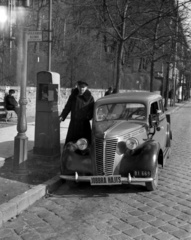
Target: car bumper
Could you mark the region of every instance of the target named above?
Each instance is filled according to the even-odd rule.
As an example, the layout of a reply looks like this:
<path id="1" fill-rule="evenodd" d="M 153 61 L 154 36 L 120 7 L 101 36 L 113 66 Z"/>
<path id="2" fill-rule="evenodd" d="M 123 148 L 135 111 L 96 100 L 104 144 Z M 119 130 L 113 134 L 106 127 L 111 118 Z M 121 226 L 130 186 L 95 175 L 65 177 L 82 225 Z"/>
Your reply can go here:
<path id="1" fill-rule="evenodd" d="M 61 178 L 65 180 L 80 182 L 91 182 L 91 178 L 94 176 L 79 176 L 77 172 L 75 172 L 75 175 L 60 175 L 60 179 Z M 131 177 L 130 173 L 129 175 L 128 173 L 128 177 L 121 177 L 121 183 L 124 184 L 139 183 L 144 182 L 142 183 L 148 182 L 152 182 L 154 179 L 150 177 L 148 178 L 139 178 Z M 104 183 L 103 185 L 105 185 Z"/>

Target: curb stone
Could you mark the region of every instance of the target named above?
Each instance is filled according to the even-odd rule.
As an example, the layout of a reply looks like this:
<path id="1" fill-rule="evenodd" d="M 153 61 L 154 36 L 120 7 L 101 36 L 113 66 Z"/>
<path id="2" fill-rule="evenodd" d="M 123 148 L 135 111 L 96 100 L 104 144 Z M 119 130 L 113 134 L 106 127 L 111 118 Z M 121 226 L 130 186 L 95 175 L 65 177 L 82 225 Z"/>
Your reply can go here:
<path id="1" fill-rule="evenodd" d="M 50 193 L 60 187 L 63 182 L 58 175 L 49 180 L 44 183 L 34 187 L 29 190 L 18 196 L 17 196 L 6 203 L 1 204 L 0 207 L 0 227 L 6 222 L 14 218 L 29 207 L 29 206 L 33 204 L 38 200 L 45 196 L 46 194 Z"/>

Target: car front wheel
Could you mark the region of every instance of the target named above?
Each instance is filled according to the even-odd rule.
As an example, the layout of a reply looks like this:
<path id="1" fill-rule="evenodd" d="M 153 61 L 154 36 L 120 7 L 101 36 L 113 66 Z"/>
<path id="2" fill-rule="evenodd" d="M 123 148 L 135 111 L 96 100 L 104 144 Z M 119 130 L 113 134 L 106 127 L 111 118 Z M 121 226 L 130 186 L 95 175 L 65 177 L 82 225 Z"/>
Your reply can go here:
<path id="1" fill-rule="evenodd" d="M 146 182 L 146 187 L 148 191 L 152 191 L 156 190 L 156 189 L 158 185 L 158 172 L 159 170 L 158 163 L 157 163 L 155 171 L 155 175 L 154 178 L 152 182 Z"/>

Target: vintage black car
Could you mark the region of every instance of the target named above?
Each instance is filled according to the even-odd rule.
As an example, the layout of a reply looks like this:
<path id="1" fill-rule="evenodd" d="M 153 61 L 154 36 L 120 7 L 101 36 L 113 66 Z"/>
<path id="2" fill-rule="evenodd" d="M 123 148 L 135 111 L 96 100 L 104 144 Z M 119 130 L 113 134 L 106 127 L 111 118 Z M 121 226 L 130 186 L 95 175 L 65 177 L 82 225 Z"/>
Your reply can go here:
<path id="1" fill-rule="evenodd" d="M 164 166 L 167 158 L 169 157 L 171 150 L 171 144 L 172 136 L 170 122 L 170 115 L 164 113 L 163 102 L 161 95 L 149 92 L 128 92 L 114 94 L 98 99 L 95 104 L 94 111 L 94 115 L 92 123 L 92 141 L 90 145 L 85 138 L 80 139 L 76 142 L 70 142 L 64 147 L 61 158 L 61 178 L 78 182 L 83 181 L 87 181 L 92 185 L 96 186 L 105 185 L 115 185 L 137 183 L 145 183 L 147 190 L 155 190 L 158 184 L 159 164 Z"/>

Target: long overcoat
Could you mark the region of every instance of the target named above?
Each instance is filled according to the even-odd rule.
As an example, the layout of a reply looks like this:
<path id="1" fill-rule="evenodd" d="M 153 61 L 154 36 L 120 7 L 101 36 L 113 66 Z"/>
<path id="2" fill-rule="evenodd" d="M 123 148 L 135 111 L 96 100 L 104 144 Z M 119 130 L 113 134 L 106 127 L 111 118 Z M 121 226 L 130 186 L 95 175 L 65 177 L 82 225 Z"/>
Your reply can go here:
<path id="1" fill-rule="evenodd" d="M 76 87 L 76 89 L 74 89 L 67 102 L 61 114 L 62 120 L 64 121 L 70 112 L 71 114 L 71 118 L 65 142 L 65 144 L 71 141 L 74 142 L 81 138 L 86 138 L 90 144 L 91 140 L 91 128 L 90 121 L 93 117 L 94 99 L 91 93 L 88 89 L 85 91 L 83 95 L 79 95 L 79 91 Z"/>

